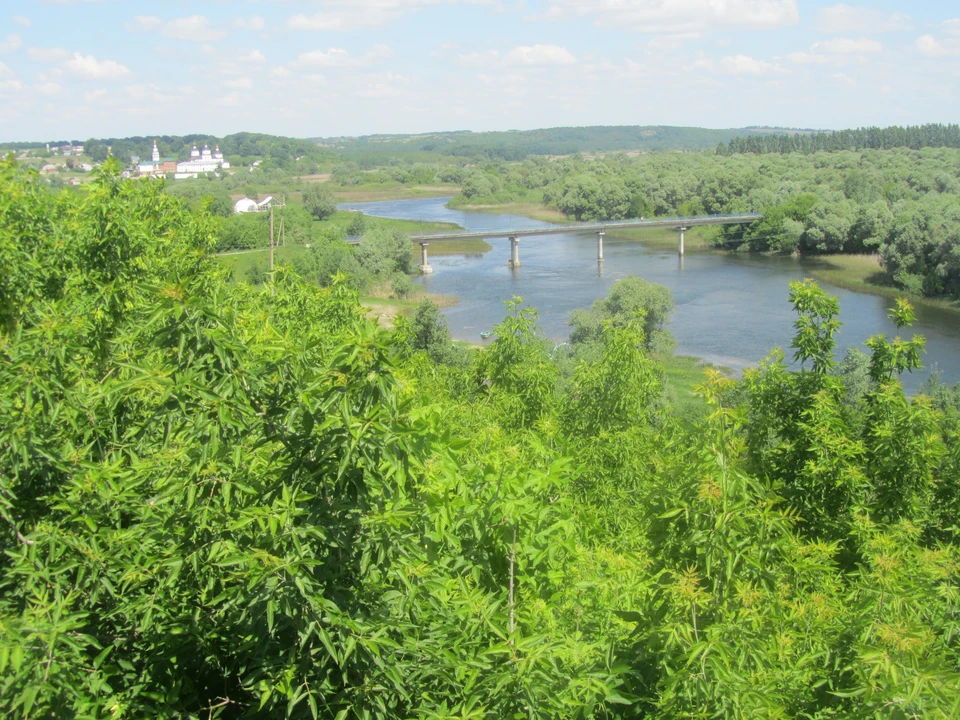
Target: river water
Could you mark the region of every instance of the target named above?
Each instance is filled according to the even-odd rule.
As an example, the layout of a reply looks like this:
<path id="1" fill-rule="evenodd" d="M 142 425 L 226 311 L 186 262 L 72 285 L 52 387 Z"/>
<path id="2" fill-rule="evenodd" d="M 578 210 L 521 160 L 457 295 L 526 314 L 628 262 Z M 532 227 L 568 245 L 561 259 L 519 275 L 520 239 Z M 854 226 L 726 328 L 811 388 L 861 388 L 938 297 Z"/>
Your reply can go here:
<path id="1" fill-rule="evenodd" d="M 761 361 L 776 345 L 785 349 L 789 360 L 795 314 L 788 299 L 788 282 L 809 277 L 809 261 L 801 258 L 724 253 L 695 253 L 680 259 L 676 253 L 651 249 L 637 241 L 606 236 L 604 243 L 605 262 L 598 267 L 595 234 L 572 233 L 523 238 L 520 242 L 520 269 L 507 268 L 510 252 L 507 239 L 488 239 L 494 250 L 478 255 L 432 256 L 429 261 L 435 272 L 421 280 L 430 292 L 459 296 L 459 305 L 444 310 L 453 338 L 481 343 L 479 332 L 492 329 L 505 315 L 504 301 L 518 295 L 539 310 L 539 320 L 545 334 L 560 343 L 567 339 L 570 328 L 565 324 L 571 311 L 605 297 L 614 281 L 632 274 L 669 287 L 676 306 L 668 327 L 678 342 L 677 352 L 740 371 Z M 459 211 L 445 207 L 448 198 L 423 199 L 341 204 L 341 209 L 354 209 L 378 217 L 456 223 L 469 230 L 496 230 L 546 227 L 550 224 L 519 216 Z M 934 365 L 951 384 L 960 381 L 960 317 L 953 312 L 919 307 L 913 331 L 927 338 L 926 370 L 902 378 L 907 391 L 916 391 Z M 861 345 L 871 334 L 895 335 L 896 328 L 886 315 L 893 300 L 821 284 L 824 289 L 839 298 L 843 326 L 838 336 L 838 361 L 850 345 Z"/>

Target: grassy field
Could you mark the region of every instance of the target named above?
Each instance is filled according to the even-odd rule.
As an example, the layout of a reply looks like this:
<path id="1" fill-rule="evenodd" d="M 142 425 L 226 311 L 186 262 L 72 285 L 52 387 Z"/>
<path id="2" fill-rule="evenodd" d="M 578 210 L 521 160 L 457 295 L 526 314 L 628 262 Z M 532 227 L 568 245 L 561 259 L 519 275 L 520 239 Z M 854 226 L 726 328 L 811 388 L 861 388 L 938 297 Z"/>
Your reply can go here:
<path id="1" fill-rule="evenodd" d="M 834 255 L 817 258 L 811 273 L 815 279 L 846 289 L 891 298 L 906 297 L 917 306 L 924 306 L 960 312 L 960 302 L 950 300 L 929 298 L 909 293 L 895 286 L 891 277 L 882 269 L 878 255 Z"/>
<path id="2" fill-rule="evenodd" d="M 666 356 L 659 355 L 655 358 L 663 365 L 666 375 L 666 399 L 675 416 L 683 422 L 692 422 L 704 417 L 708 411 L 708 406 L 702 398 L 696 395 L 696 387 L 705 383 L 705 369 L 714 368 L 729 377 L 734 374 L 730 368 L 714 366 L 694 357 L 674 355 Z"/>
<path id="3" fill-rule="evenodd" d="M 494 214 L 509 214 L 521 216 L 552 223 L 559 224 L 573 222 L 561 212 L 538 203 L 526 202 L 514 202 L 491 205 L 465 205 L 458 209 L 467 211 Z"/>
<path id="4" fill-rule="evenodd" d="M 392 181 L 384 183 L 375 183 L 346 187 L 327 185 L 339 202 L 367 202 L 391 200 L 442 197 L 456 195 L 460 190 L 459 186 L 445 185 L 434 185 L 430 186 L 408 185 Z"/>

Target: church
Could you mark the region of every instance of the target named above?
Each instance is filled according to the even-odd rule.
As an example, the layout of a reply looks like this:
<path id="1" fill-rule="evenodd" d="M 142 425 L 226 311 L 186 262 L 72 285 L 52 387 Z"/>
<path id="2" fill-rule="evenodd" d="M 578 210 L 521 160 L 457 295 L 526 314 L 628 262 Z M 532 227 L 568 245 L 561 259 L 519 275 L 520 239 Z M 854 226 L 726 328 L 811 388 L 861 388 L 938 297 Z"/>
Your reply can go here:
<path id="1" fill-rule="evenodd" d="M 175 158 L 165 158 L 161 160 L 156 140 L 154 141 L 151 160 L 139 162 L 137 167 L 141 175 L 164 175 L 168 173 L 174 173 L 177 179 L 196 177 L 198 173 L 213 172 L 219 169 L 230 169 L 230 163 L 224 160 L 223 155 L 218 145 L 212 153 L 208 146 L 204 144 L 203 151 L 199 150 L 195 144 L 192 148 L 189 161 L 177 162 Z"/>
<path id="2" fill-rule="evenodd" d="M 219 168 L 230 169 L 230 164 L 224 160 L 223 155 L 218 145 L 212 153 L 208 146 L 204 145 L 202 152 L 194 145 L 191 151 L 190 161 L 177 163 L 177 173 L 190 173 L 211 172 L 215 171 Z"/>

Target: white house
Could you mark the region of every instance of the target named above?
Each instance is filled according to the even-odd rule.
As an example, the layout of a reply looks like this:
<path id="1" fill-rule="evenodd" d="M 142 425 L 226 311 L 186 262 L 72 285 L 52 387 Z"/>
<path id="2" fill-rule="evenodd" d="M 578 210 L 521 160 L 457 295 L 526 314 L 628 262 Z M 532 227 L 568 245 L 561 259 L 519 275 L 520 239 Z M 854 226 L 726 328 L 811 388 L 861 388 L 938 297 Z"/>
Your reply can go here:
<path id="1" fill-rule="evenodd" d="M 248 198 L 243 198 L 235 203 L 235 213 L 259 212 L 259 208 L 257 202 Z"/>

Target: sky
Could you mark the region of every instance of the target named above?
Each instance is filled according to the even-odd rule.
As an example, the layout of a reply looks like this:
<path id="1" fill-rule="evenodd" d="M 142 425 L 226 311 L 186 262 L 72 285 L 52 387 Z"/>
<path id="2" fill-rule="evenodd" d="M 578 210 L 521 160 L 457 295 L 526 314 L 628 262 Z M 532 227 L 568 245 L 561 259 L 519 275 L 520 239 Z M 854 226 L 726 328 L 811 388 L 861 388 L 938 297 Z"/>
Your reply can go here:
<path id="1" fill-rule="evenodd" d="M 504 130 L 577 125 L 679 125 L 717 128 L 767 126 L 830 129 L 958 121 L 960 111 L 960 3 L 956 0 L 886 1 L 846 4 L 813 0 L 163 0 L 1 0 L 0 5 L 0 141 L 19 141 L 251 131 L 298 137 L 319 137 L 460 130 Z"/>

